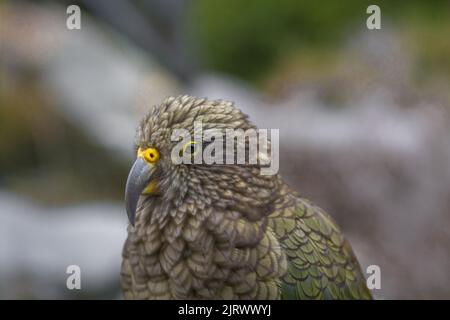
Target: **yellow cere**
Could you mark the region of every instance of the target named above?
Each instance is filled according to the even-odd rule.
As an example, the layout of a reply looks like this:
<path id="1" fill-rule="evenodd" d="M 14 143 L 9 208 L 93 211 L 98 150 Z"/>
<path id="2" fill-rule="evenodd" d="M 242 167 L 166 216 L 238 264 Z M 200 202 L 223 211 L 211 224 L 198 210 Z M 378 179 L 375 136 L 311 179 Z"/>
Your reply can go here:
<path id="1" fill-rule="evenodd" d="M 141 157 L 146 161 L 153 164 L 159 160 L 159 154 L 158 150 L 154 148 L 150 148 L 144 149 L 139 148 L 137 154 L 138 157 Z"/>
<path id="2" fill-rule="evenodd" d="M 149 148 L 145 149 L 139 148 L 137 152 L 137 157 L 141 157 L 142 158 L 148 163 L 152 164 L 156 163 L 159 159 L 159 153 L 157 149 L 153 148 Z M 156 192 L 156 188 L 157 184 L 156 180 L 153 180 L 149 182 L 149 183 L 146 187 L 142 192 L 142 194 L 152 194 Z"/>
<path id="3" fill-rule="evenodd" d="M 142 194 L 148 194 L 146 195 L 154 194 L 156 192 L 156 188 L 157 184 L 155 180 L 152 180 L 142 192 Z"/>

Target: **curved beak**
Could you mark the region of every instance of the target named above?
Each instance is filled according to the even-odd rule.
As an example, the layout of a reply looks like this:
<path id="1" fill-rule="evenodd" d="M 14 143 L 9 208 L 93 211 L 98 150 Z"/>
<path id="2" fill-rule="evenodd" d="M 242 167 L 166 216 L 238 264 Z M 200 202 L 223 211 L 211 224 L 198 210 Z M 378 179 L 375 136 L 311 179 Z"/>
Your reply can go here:
<path id="1" fill-rule="evenodd" d="M 152 178 L 153 168 L 152 164 L 146 162 L 142 157 L 138 157 L 130 170 L 126 184 L 125 193 L 125 199 L 126 209 L 128 217 L 130 224 L 134 226 L 137 206 L 140 196 L 144 190 L 150 182 Z"/>

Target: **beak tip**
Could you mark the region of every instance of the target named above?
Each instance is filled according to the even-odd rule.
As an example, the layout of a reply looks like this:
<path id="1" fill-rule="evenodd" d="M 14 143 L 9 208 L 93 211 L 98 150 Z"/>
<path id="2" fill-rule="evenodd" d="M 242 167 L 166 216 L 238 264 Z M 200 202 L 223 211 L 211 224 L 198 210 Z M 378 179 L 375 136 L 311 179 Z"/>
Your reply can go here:
<path id="1" fill-rule="evenodd" d="M 126 210 L 129 223 L 134 227 L 135 223 L 135 215 L 136 209 L 131 208 L 127 207 Z"/>
<path id="2" fill-rule="evenodd" d="M 135 224 L 135 219 L 133 218 L 129 218 L 129 222 L 134 228 Z"/>
<path id="3" fill-rule="evenodd" d="M 127 179 L 125 190 L 125 200 L 126 210 L 128 218 L 130 224 L 134 227 L 138 202 L 141 194 L 143 190 L 146 186 L 150 180 L 151 168 L 141 157 L 137 158 L 130 171 L 129 175 Z"/>

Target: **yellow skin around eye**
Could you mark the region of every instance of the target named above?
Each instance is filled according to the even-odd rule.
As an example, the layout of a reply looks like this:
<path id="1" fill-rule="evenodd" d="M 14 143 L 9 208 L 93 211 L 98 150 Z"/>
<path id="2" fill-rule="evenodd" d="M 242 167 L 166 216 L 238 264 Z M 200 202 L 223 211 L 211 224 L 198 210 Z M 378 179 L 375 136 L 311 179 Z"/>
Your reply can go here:
<path id="1" fill-rule="evenodd" d="M 137 153 L 137 157 L 141 157 L 146 161 L 152 164 L 156 163 L 159 159 L 159 154 L 158 150 L 154 148 L 150 148 L 144 149 L 139 148 Z"/>
<path id="2" fill-rule="evenodd" d="M 139 148 L 137 153 L 137 157 L 141 157 L 147 162 L 151 164 L 152 164 L 156 163 L 159 159 L 159 151 L 154 148 L 143 149 Z M 157 184 L 156 180 L 151 180 L 147 186 L 143 191 L 142 194 L 154 194 L 156 190 L 156 186 Z"/>
<path id="3" fill-rule="evenodd" d="M 194 145 L 198 143 L 195 141 L 191 141 L 187 142 L 185 145 L 184 143 L 183 149 L 183 153 L 186 152 L 187 148 L 191 146 L 192 145 Z M 197 150 L 191 155 L 195 155 L 194 156 L 197 154 L 198 150 Z"/>

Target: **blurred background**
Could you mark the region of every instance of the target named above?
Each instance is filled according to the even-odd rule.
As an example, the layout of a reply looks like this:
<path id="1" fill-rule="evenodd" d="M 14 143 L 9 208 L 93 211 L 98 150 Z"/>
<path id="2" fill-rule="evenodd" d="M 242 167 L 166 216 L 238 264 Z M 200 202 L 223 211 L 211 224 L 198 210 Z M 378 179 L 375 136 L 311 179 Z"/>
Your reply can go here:
<path id="1" fill-rule="evenodd" d="M 381 269 L 381 290 L 373 290 L 379 299 L 450 299 L 450 1 L 394 1 L 212 0 L 151 0 L 129 1 L 86 0 L 81 1 L 1 1 L 0 9 L 0 298 L 120 299 L 119 275 L 122 245 L 125 239 L 127 222 L 123 201 L 124 184 L 133 156 L 134 131 L 138 121 L 148 108 L 169 95 L 187 94 L 232 100 L 261 128 L 280 128 L 280 171 L 287 181 L 305 196 L 327 210 L 337 221 L 352 244 L 363 268 L 376 263 Z M 81 290 L 67 290 L 66 285 L 66 267 L 72 264 L 81 266 Z M 81 30 L 68 30 L 66 9 L 72 3 L 81 7 Z M 381 30 L 368 30 L 366 9 L 372 3 L 381 7 Z"/>

